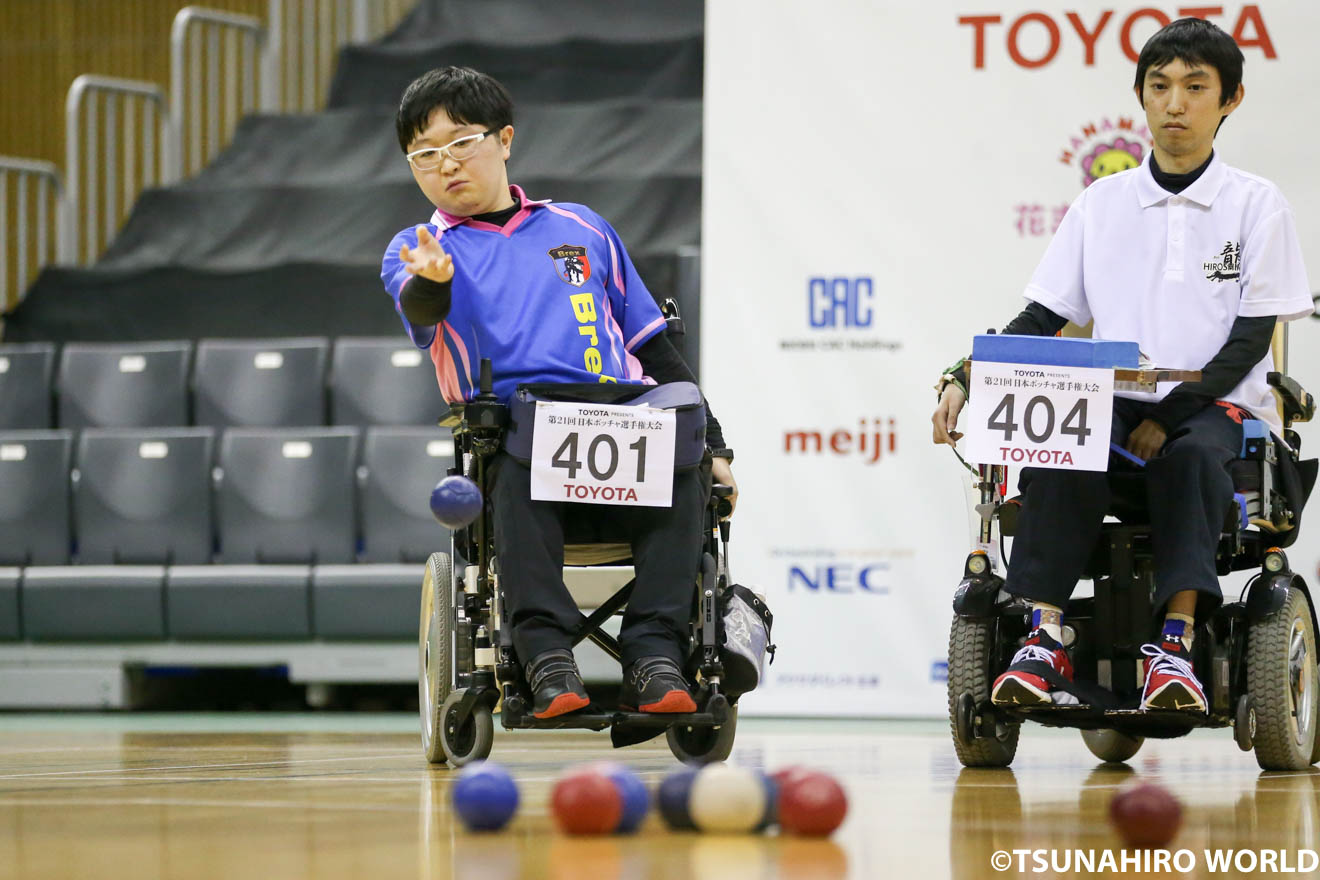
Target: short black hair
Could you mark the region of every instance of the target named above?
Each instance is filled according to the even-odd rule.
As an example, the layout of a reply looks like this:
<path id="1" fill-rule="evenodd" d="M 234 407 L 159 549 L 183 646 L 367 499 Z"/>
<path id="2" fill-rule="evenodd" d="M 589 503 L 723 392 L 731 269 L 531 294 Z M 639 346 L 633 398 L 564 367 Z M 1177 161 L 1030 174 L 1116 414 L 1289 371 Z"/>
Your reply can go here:
<path id="1" fill-rule="evenodd" d="M 492 77 L 471 68 L 450 66 L 431 70 L 411 82 L 403 93 L 396 117 L 396 131 L 401 149 L 406 153 L 409 143 L 425 130 L 434 111 L 442 108 L 450 119 L 459 124 L 477 124 L 489 129 L 500 129 L 513 123 L 513 100 L 504 86 Z"/>
<path id="2" fill-rule="evenodd" d="M 1144 79 L 1149 69 L 1161 67 L 1176 59 L 1188 64 L 1205 64 L 1217 69 L 1221 85 L 1220 106 L 1226 105 L 1235 95 L 1242 80 L 1244 57 L 1235 40 L 1218 26 L 1204 19 L 1188 17 L 1174 21 L 1160 29 L 1146 42 L 1138 58 L 1135 85 L 1144 107 Z"/>

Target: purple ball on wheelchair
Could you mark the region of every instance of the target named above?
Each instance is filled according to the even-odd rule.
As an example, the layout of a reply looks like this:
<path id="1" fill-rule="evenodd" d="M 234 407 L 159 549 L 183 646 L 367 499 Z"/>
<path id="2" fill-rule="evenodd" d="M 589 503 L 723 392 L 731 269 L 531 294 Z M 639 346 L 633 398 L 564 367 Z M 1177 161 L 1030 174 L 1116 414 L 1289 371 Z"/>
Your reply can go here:
<path id="1" fill-rule="evenodd" d="M 441 480 L 431 492 L 430 507 L 434 517 L 445 528 L 455 530 L 465 527 L 475 520 L 481 513 L 483 503 L 481 489 L 471 480 L 461 475 L 450 475 Z"/>

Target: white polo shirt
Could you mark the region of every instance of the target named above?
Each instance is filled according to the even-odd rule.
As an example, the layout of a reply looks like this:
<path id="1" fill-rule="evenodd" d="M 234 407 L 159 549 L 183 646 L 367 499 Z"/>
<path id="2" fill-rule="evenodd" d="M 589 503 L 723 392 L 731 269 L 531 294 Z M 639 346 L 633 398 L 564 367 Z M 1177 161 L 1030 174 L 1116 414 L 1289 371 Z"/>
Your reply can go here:
<path id="1" fill-rule="evenodd" d="M 1081 326 L 1094 319 L 1094 338 L 1136 342 L 1156 367 L 1201 370 L 1223 346 L 1237 317 L 1277 316 L 1283 321 L 1310 315 L 1314 305 L 1289 204 L 1271 182 L 1228 166 L 1217 155 L 1198 179 L 1178 195 L 1165 191 L 1152 177 L 1149 154 L 1140 167 L 1097 179 L 1074 200 L 1026 289 L 1025 296 Z M 1281 434 L 1282 426 L 1274 397 L 1265 380 L 1273 361 L 1268 354 L 1225 399 L 1246 409 Z M 1162 399 L 1175 385 L 1169 382 L 1154 393 L 1118 392 L 1120 396 L 1151 401 Z"/>

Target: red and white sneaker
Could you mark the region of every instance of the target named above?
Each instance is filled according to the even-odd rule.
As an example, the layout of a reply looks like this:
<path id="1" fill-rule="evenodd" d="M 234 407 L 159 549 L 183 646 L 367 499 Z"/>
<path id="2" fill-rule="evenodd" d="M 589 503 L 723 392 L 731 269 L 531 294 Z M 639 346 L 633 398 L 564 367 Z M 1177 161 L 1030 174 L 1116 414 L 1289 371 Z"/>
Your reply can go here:
<path id="1" fill-rule="evenodd" d="M 1036 705 L 1057 702 L 1052 695 L 1050 682 L 1039 673 L 1040 664 L 1046 664 L 1069 682 L 1074 678 L 1072 665 L 1063 647 L 1042 629 L 1037 629 L 1031 633 L 1023 646 L 1014 656 L 1009 668 L 995 680 L 992 688 L 991 699 L 993 703 L 1003 705 Z"/>
<path id="2" fill-rule="evenodd" d="M 1146 662 L 1146 679 L 1141 702 L 1141 709 L 1186 710 L 1207 713 L 1207 703 L 1202 686 L 1193 673 L 1190 656 L 1180 641 L 1176 644 L 1165 641 L 1158 644 L 1142 645 L 1141 652 L 1149 658 Z"/>

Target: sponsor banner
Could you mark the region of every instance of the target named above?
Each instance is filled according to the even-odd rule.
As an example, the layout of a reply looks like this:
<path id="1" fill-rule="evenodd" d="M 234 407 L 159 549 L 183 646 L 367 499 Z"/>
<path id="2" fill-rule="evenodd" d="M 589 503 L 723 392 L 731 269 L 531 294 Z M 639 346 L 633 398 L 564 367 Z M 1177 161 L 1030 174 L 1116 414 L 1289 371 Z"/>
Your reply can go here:
<path id="1" fill-rule="evenodd" d="M 969 352 L 973 334 L 1001 328 L 1022 308 L 1024 287 L 1069 204 L 1094 180 L 1141 163 L 1153 144 L 1133 88 L 1136 52 L 1160 25 L 1184 14 L 1206 15 L 1237 38 L 1245 54 L 1246 101 L 1224 126 L 1215 146 L 1228 163 L 1276 182 L 1292 205 L 1313 277 L 1320 273 L 1320 178 L 1309 166 L 1307 149 L 1320 123 L 1297 109 L 1297 95 L 1320 78 L 1320 59 L 1307 42 L 1320 28 L 1320 4 L 1272 0 L 1193 7 L 1172 3 L 1077 2 L 1056 10 L 1008 2 L 875 3 L 870 0 L 717 0 L 707 8 L 703 197 L 703 387 L 735 450 L 741 495 L 732 533 L 732 575 L 770 600 L 779 652 L 763 688 L 743 698 L 745 714 L 940 716 L 947 714 L 943 666 L 953 594 L 970 544 L 966 473 L 947 448 L 930 444 L 933 385 L 944 367 Z M 1293 325 L 1291 373 L 1320 385 L 1320 353 L 1314 321 Z M 1237 272 L 1237 242 L 1204 258 L 1207 275 Z M 1315 570 L 1316 553 L 1293 551 L 1298 570 Z M 1320 528 L 1312 542 L 1304 532 L 1298 547 L 1320 547 Z"/>

